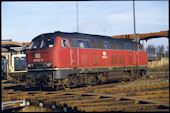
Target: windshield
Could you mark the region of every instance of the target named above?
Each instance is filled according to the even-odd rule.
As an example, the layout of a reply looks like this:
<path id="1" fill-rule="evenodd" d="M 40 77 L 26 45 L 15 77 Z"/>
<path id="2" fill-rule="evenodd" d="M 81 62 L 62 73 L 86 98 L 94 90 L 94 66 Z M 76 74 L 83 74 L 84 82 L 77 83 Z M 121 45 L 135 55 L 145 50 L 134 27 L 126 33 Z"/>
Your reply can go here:
<path id="1" fill-rule="evenodd" d="M 30 45 L 29 48 L 30 49 L 35 49 L 39 48 L 40 45 L 40 48 L 52 48 L 54 45 L 54 39 L 45 39 L 43 40 L 33 40 Z"/>
<path id="2" fill-rule="evenodd" d="M 29 48 L 30 49 L 37 49 L 38 48 L 40 44 L 40 40 L 33 40 L 30 45 Z"/>
<path id="3" fill-rule="evenodd" d="M 41 44 L 41 48 L 49 48 L 53 47 L 54 43 L 54 39 L 47 39 L 43 40 Z"/>

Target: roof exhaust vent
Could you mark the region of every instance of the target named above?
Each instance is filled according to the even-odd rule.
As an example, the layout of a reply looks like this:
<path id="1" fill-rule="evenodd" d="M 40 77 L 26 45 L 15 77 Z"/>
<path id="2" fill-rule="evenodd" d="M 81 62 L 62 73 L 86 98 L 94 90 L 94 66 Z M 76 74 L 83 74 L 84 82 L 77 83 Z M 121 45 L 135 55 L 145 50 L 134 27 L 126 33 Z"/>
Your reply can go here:
<path id="1" fill-rule="evenodd" d="M 61 31 L 56 31 L 53 33 L 61 33 Z"/>

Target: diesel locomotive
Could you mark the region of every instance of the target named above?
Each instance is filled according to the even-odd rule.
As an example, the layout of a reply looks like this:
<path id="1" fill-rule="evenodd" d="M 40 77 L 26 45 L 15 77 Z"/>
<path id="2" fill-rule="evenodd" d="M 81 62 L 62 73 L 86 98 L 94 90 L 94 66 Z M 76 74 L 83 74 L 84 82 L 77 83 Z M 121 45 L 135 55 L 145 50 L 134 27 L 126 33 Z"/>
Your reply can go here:
<path id="1" fill-rule="evenodd" d="M 27 71 L 28 71 L 26 81 L 25 88 L 34 87 L 50 87 L 58 89 L 62 88 L 66 89 L 77 86 L 84 85 L 94 85 L 113 81 L 130 80 L 135 78 L 139 78 L 145 75 L 147 70 L 147 54 L 142 45 L 129 39 L 116 39 L 109 36 L 105 36 L 88 34 L 74 32 L 72 33 L 57 31 L 53 33 L 48 33 L 42 34 L 34 38 L 31 43 L 26 53 Z"/>
<path id="2" fill-rule="evenodd" d="M 26 66 L 26 54 L 22 53 L 24 54 L 19 54 L 21 53 L 14 54 L 8 53 L 5 58 L 1 57 L 1 69 L 2 69 L 1 73 L 1 77 L 4 79 L 8 79 L 10 77 L 13 79 L 14 83 L 20 83 L 21 81 L 25 81 L 26 79 L 26 73 L 27 75 Z"/>

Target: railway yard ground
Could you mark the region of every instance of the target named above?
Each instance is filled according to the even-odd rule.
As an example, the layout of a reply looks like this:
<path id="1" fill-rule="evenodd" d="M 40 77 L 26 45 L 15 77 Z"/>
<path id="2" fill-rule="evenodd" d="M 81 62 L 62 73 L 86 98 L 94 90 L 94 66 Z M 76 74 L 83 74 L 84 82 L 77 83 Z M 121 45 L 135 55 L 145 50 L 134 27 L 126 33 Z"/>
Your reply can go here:
<path id="1" fill-rule="evenodd" d="M 50 89 L 44 89 L 40 90 L 34 89 L 26 90 L 22 83 L 18 84 L 14 84 L 12 80 L 2 80 L 1 90 L 2 94 L 2 107 L 3 111 L 26 112 L 73 112 L 77 111 L 84 112 L 108 112 L 112 111 L 131 112 L 169 112 L 169 71 L 167 72 L 149 72 L 147 77 L 145 77 L 131 81 L 105 84 L 95 86 L 79 87 L 73 88 L 66 90 L 61 90 L 57 91 Z"/>

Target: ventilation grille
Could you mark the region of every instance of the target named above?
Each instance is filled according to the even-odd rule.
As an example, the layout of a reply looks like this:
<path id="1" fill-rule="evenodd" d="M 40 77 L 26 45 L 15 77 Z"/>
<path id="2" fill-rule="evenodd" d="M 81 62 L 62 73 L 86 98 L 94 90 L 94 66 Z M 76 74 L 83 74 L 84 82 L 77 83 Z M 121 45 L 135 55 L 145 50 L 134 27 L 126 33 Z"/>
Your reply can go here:
<path id="1" fill-rule="evenodd" d="M 117 55 L 111 55 L 111 63 L 114 64 L 118 64 Z"/>
<path id="2" fill-rule="evenodd" d="M 99 64 L 99 60 L 98 55 L 93 55 L 93 65 L 98 65 Z"/>
<path id="3" fill-rule="evenodd" d="M 132 55 L 130 55 L 129 54 L 128 59 L 129 64 L 132 64 Z"/>
<path id="4" fill-rule="evenodd" d="M 125 64 L 125 56 L 123 55 L 119 55 L 119 64 Z"/>

